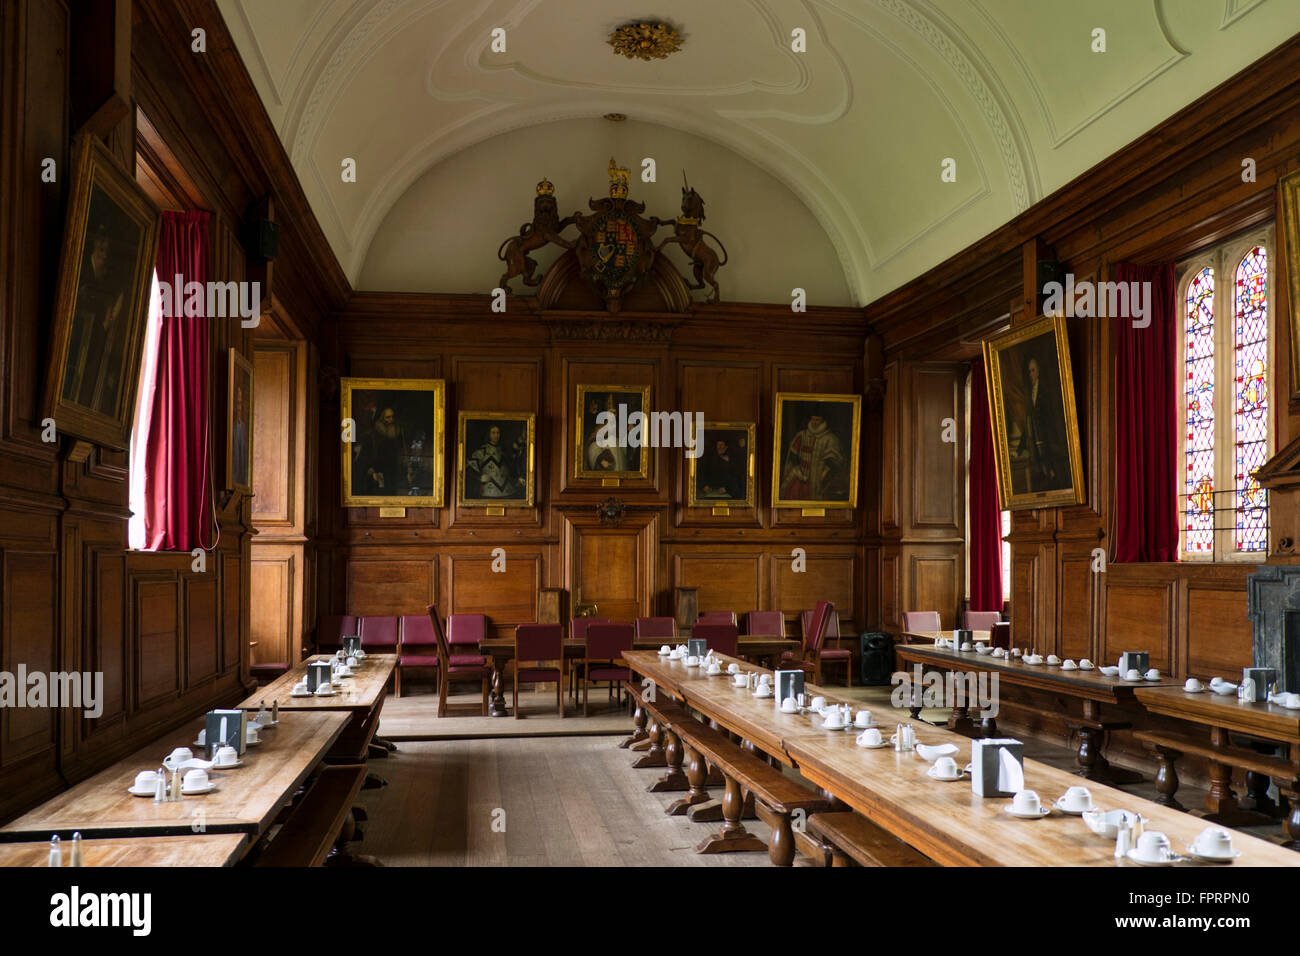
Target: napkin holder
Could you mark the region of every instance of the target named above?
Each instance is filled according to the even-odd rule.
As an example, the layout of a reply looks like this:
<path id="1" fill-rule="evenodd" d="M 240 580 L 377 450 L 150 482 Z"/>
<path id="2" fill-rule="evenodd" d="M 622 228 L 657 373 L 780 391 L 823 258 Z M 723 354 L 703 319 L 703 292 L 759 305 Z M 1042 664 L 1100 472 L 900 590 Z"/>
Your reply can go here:
<path id="1" fill-rule="evenodd" d="M 205 746 L 206 756 L 210 759 L 214 756 L 216 747 L 222 743 L 235 748 L 240 755 L 244 754 L 246 747 L 246 730 L 247 712 L 242 710 L 212 710 L 205 715 Z M 226 726 L 225 737 L 220 736 L 223 719 Z"/>
<path id="2" fill-rule="evenodd" d="M 1242 683 L 1251 682 L 1255 685 L 1255 701 L 1267 701 L 1273 684 L 1277 681 L 1277 670 L 1269 667 L 1243 667 Z"/>
<path id="3" fill-rule="evenodd" d="M 1119 663 L 1120 676 L 1124 676 L 1131 670 L 1135 669 L 1144 675 L 1150 667 L 1150 653 L 1145 651 L 1122 652 Z"/>
<path id="4" fill-rule="evenodd" d="M 314 694 L 321 685 L 331 682 L 332 670 L 329 660 L 321 662 L 312 662 L 308 664 L 306 674 L 308 691 Z"/>
<path id="5" fill-rule="evenodd" d="M 1023 764 L 1023 743 L 1017 740 L 1008 738 L 971 740 L 971 779 L 973 792 L 984 798 L 1013 795 L 1024 787 Z"/>
<path id="6" fill-rule="evenodd" d="M 359 635 L 343 636 L 343 646 L 346 656 L 355 656 L 356 651 L 360 649 L 361 645 L 361 639 Z"/>
<path id="7" fill-rule="evenodd" d="M 799 695 L 805 692 L 805 672 L 799 669 L 779 670 L 775 671 L 776 692 L 775 697 L 778 705 L 789 697 L 797 700 Z"/>
<path id="8" fill-rule="evenodd" d="M 705 656 L 708 650 L 708 641 L 704 638 L 688 638 L 687 643 L 687 652 L 688 656 L 695 656 L 701 658 Z"/>

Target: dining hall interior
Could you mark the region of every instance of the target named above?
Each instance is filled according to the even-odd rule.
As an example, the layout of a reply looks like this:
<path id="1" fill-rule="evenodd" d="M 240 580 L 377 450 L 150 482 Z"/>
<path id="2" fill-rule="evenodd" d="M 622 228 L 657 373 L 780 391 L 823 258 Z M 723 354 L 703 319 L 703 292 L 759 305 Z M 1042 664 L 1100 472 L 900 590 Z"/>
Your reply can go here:
<path id="1" fill-rule="evenodd" d="M 505 0 L 5 0 L 0 26 L 0 859 L 4 867 L 774 867 L 1175 866 L 1188 873 L 1300 864 L 1300 8 L 1291 0 L 968 0 L 509 3 Z"/>

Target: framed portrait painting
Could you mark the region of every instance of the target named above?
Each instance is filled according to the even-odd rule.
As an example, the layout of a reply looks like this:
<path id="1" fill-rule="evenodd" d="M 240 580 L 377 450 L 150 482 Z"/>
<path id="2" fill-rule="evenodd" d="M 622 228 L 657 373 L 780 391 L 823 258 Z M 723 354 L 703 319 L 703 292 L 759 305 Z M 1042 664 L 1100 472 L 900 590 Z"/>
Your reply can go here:
<path id="1" fill-rule="evenodd" d="M 650 410 L 650 386 L 590 385 L 578 384 L 576 393 L 574 479 L 648 478 L 650 450 L 631 439 L 633 427 L 627 423 L 634 413 L 647 414 Z"/>
<path id="2" fill-rule="evenodd" d="M 728 506 L 755 507 L 755 468 L 756 452 L 755 439 L 756 423 L 726 423 L 705 421 L 702 428 L 700 456 L 688 459 L 687 503 L 689 507 Z"/>
<path id="3" fill-rule="evenodd" d="M 457 467 L 457 504 L 462 507 L 485 507 L 500 506 L 533 507 L 535 483 L 535 415 L 530 413 L 461 411 L 458 416 Z"/>
<path id="4" fill-rule="evenodd" d="M 352 442 L 343 442 L 342 494 L 344 507 L 442 507 L 444 503 L 445 380 L 440 379 L 380 379 L 344 378 L 340 380 L 342 417 L 353 422 Z"/>
<path id="5" fill-rule="evenodd" d="M 1080 445 L 1065 317 L 1047 317 L 1025 324 L 983 343 L 1001 506 L 1008 510 L 1066 506 L 1085 502 Z"/>
<path id="6" fill-rule="evenodd" d="M 1278 185 L 1282 208 L 1282 220 L 1283 248 L 1285 256 L 1285 272 L 1288 278 L 1288 296 L 1289 300 L 1292 383 L 1291 396 L 1292 401 L 1300 400 L 1300 169 L 1283 178 Z"/>
<path id="7" fill-rule="evenodd" d="M 775 399 L 775 437 L 773 455 L 773 481 L 772 506 L 776 508 L 826 508 L 851 509 L 856 507 L 861 406 L 861 395 L 803 393 L 777 393 Z"/>
<path id="8" fill-rule="evenodd" d="M 159 229 L 160 212 L 97 137 L 87 135 L 78 139 L 53 316 L 53 327 L 43 402 L 44 415 L 54 419 L 58 431 L 120 450 L 129 447 Z"/>
<path id="9" fill-rule="evenodd" d="M 253 367 L 236 348 L 230 348 L 228 362 L 227 393 L 228 420 L 226 442 L 226 488 L 252 494 L 253 433 L 251 412 L 253 401 Z"/>

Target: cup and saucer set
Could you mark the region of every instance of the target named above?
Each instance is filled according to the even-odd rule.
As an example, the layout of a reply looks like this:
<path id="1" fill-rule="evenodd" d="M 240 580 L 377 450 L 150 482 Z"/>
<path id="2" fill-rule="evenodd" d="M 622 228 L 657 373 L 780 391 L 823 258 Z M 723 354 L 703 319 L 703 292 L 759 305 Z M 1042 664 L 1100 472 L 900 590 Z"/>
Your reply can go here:
<path id="1" fill-rule="evenodd" d="M 1052 811 L 1051 806 L 1043 805 L 1036 791 L 1025 789 L 1015 793 L 1011 803 L 1006 807 L 1005 812 L 1020 819 L 1040 819 L 1050 815 Z"/>
<path id="2" fill-rule="evenodd" d="M 1053 808 L 1062 813 L 1069 815 L 1082 816 L 1097 809 L 1090 792 L 1085 786 L 1070 786 L 1065 793 L 1054 802 Z"/>
<path id="3" fill-rule="evenodd" d="M 927 776 L 943 782 L 953 782 L 965 778 L 968 772 L 966 768 L 959 767 L 954 758 L 949 755 L 944 755 L 937 758 L 927 771 Z"/>

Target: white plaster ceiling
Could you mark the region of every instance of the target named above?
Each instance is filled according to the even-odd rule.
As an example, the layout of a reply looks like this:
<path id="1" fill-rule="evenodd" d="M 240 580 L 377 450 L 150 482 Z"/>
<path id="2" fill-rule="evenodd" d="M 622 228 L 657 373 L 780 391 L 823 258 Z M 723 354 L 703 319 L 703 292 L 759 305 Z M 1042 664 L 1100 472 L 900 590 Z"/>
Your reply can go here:
<path id="1" fill-rule="evenodd" d="M 634 171 L 645 154 L 657 158 L 659 183 L 633 183 L 632 197 L 650 200 L 652 214 L 674 215 L 681 167 L 708 201 L 708 226 L 744 251 L 720 273 L 728 299 L 784 299 L 800 283 L 816 304 L 864 304 L 904 283 L 994 229 L 1300 31 L 1298 0 L 747 0 L 363 0 L 217 0 L 222 13 L 340 263 L 359 290 L 486 291 L 500 276 L 496 245 L 531 216 L 532 185 L 545 174 L 556 183 L 562 212 L 584 207 L 586 197 L 603 195 L 609 152 Z M 680 53 L 649 63 L 616 56 L 604 40 L 621 22 L 665 19 L 686 37 Z M 789 37 L 796 26 L 807 30 L 807 53 L 792 52 Z M 356 160 L 357 182 L 343 183 L 339 165 L 347 156 Z M 506 53 L 489 50 L 494 27 L 506 28 Z M 943 159 L 956 160 L 957 182 L 941 182 Z M 1106 53 L 1092 52 L 1094 28 L 1106 30 Z M 628 114 L 630 122 L 613 125 L 599 117 L 610 111 Z"/>

